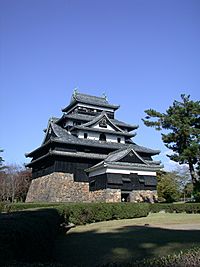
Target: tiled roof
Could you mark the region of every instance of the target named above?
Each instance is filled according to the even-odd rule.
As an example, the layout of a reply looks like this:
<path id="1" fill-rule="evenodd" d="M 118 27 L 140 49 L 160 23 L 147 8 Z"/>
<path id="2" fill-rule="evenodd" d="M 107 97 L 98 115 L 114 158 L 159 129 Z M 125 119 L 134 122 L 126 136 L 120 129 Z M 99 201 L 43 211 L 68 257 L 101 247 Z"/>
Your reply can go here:
<path id="1" fill-rule="evenodd" d="M 72 130 L 70 131 L 72 131 L 76 129 L 87 131 L 97 132 L 104 133 L 119 135 L 124 136 L 132 137 L 136 135 L 135 133 L 124 132 L 118 131 L 118 132 L 110 130 L 108 130 L 105 128 L 94 128 L 86 127 L 79 125 L 81 126 L 74 126 Z"/>
<path id="2" fill-rule="evenodd" d="M 104 160 L 93 166 L 87 169 L 86 171 L 89 172 L 99 169 L 107 167 L 110 167 L 118 169 L 120 168 L 123 169 L 142 170 L 157 171 L 164 167 L 158 162 L 160 161 L 153 161 L 147 160 L 149 161 L 144 160 L 141 156 L 137 154 L 137 152 L 133 149 L 132 145 L 127 146 L 129 147 L 119 149 L 108 154 L 108 155 Z M 121 159 L 131 152 L 132 151 L 141 161 L 140 163 L 128 162 L 120 162 Z"/>
<path id="3" fill-rule="evenodd" d="M 148 165 L 137 163 L 120 162 L 111 162 L 107 163 L 108 168 L 109 167 L 113 166 L 117 167 L 117 166 L 123 169 L 123 168 L 126 169 L 127 167 L 134 170 L 141 170 L 154 171 L 158 171 L 164 166 L 152 165 Z"/>
<path id="4" fill-rule="evenodd" d="M 85 170 L 87 172 L 91 172 L 96 170 L 99 169 L 106 168 L 104 167 L 119 169 L 123 169 L 127 170 L 127 169 L 131 170 L 140 171 L 142 170 L 147 171 L 151 171 L 155 172 L 160 170 L 160 169 L 164 167 L 161 165 L 147 165 L 138 163 L 120 162 L 105 162 L 105 160 Z"/>
<path id="5" fill-rule="evenodd" d="M 123 130 L 121 129 L 112 122 L 108 117 L 105 111 L 102 111 L 100 115 L 99 113 L 99 115 L 94 117 L 93 120 L 90 121 L 81 125 L 81 127 L 90 126 L 95 124 L 99 121 L 104 117 L 108 123 L 109 122 L 116 130 L 123 132 Z"/>
<path id="6" fill-rule="evenodd" d="M 78 138 L 68 133 L 66 130 L 54 123 L 51 123 L 51 126 L 54 133 L 57 137 L 51 137 L 49 141 L 47 142 L 56 142 L 66 144 L 70 144 L 86 146 L 91 147 L 98 147 L 111 149 L 116 150 L 114 149 L 126 148 L 131 145 L 133 149 L 137 152 L 141 152 L 153 155 L 159 154 L 161 152 L 158 150 L 152 150 L 152 149 L 140 146 L 134 143 L 132 144 L 114 143 L 95 140 L 83 139 Z M 26 153 L 26 157 L 31 157 L 32 154 L 46 146 L 45 142 L 42 146 L 29 153 Z"/>
<path id="7" fill-rule="evenodd" d="M 105 162 L 115 162 L 119 161 L 132 151 L 136 156 L 137 157 L 144 163 L 147 164 L 144 160 L 144 159 L 139 156 L 135 151 L 132 146 L 133 145 L 129 145 L 128 147 L 121 149 L 115 151 L 108 154 L 107 159 L 106 157 Z"/>
<path id="8" fill-rule="evenodd" d="M 116 110 L 117 109 L 119 108 L 119 105 L 114 105 L 109 103 L 105 97 L 101 97 L 93 96 L 85 94 L 79 93 L 74 93 L 72 96 L 70 104 L 65 108 L 61 111 L 66 111 L 73 106 L 74 106 L 75 103 L 79 103 L 88 104 L 96 106 L 105 107 L 111 108 Z"/>
<path id="9" fill-rule="evenodd" d="M 97 159 L 102 159 L 102 160 L 106 158 L 108 156 L 104 154 L 91 153 L 81 152 L 73 152 L 65 151 L 53 150 L 35 160 L 31 161 L 30 163 L 26 164 L 27 167 L 31 167 L 35 162 L 37 162 L 42 159 L 52 155 L 56 155 L 68 157 L 82 158 Z"/>
<path id="10" fill-rule="evenodd" d="M 88 122 L 94 119 L 96 116 L 82 114 L 74 113 L 72 114 L 64 114 L 63 117 L 64 118 L 72 119 L 77 120 Z M 138 125 L 133 125 L 120 121 L 116 119 L 110 119 L 111 121 L 112 122 L 118 126 L 127 127 L 127 128 L 136 129 L 138 128 Z"/>
<path id="11" fill-rule="evenodd" d="M 130 146 L 136 151 L 139 152 L 149 153 L 153 155 L 161 153 L 160 152 L 160 150 L 152 150 L 152 149 L 141 146 L 138 145 L 134 143 L 132 144 L 114 143 L 95 140 L 83 139 L 78 138 L 68 133 L 66 130 L 59 126 L 55 124 L 53 124 L 54 129 L 56 134 L 59 135 L 60 138 L 59 139 L 63 141 L 68 143 L 68 142 L 76 144 L 93 146 L 106 147 L 115 149 L 124 148 Z"/>

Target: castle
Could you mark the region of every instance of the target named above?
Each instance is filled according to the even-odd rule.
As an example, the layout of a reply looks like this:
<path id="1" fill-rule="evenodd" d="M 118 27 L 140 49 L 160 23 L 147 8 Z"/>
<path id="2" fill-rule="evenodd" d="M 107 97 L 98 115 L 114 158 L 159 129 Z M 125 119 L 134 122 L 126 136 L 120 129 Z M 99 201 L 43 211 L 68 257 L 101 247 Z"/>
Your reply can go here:
<path id="1" fill-rule="evenodd" d="M 119 202 L 123 201 L 138 202 L 146 201 L 153 202 L 157 200 L 156 186 L 157 182 L 156 173 L 161 168 L 160 161 L 155 161 L 151 158 L 161 151 L 150 149 L 136 144 L 131 140 L 135 135 L 134 131 L 139 126 L 128 124 L 115 118 L 115 111 L 119 109 L 119 105 L 110 104 L 105 96 L 99 97 L 80 93 L 75 90 L 71 98 L 69 105 L 62 110 L 63 114 L 61 118 L 50 118 L 45 132 L 45 136 L 42 145 L 31 152 L 25 155 L 33 159 L 26 166 L 32 168 L 32 180 L 27 197 L 26 202 L 40 201 L 53 202 Z"/>

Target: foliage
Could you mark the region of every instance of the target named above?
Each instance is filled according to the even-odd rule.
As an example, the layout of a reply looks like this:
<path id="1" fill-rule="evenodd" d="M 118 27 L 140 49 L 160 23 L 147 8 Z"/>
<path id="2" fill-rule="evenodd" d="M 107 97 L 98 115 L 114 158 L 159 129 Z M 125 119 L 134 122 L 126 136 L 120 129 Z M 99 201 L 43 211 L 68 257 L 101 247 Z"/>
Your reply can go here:
<path id="1" fill-rule="evenodd" d="M 170 213 L 185 213 L 183 212 L 190 214 L 199 214 L 200 212 L 200 204 L 198 203 L 169 203 L 171 204 L 165 203 L 153 203 L 155 204 L 150 204 L 150 212 L 154 213 L 158 213 L 158 212 L 162 211 Z"/>
<path id="2" fill-rule="evenodd" d="M 16 201 L 25 201 L 26 196 L 31 180 L 31 171 L 24 168 L 18 165 L 8 165 L 4 171 L 0 172 L 0 200 L 3 201 L 9 201 L 13 202 Z"/>
<path id="3" fill-rule="evenodd" d="M 79 225 L 83 224 L 96 222 L 110 220 L 114 219 L 137 218 L 147 216 L 149 212 L 149 205 L 146 203 L 78 203 L 74 204 L 65 204 L 56 207 L 64 217 L 66 222 L 75 223 L 73 224 Z"/>
<path id="4" fill-rule="evenodd" d="M 193 184 L 191 183 L 187 183 L 184 188 L 184 193 L 186 198 L 191 198 L 193 191 Z"/>
<path id="5" fill-rule="evenodd" d="M 175 253 L 171 255 L 149 259 L 145 259 L 141 261 L 119 264 L 114 263 L 110 263 L 101 265 L 101 267 L 152 267 L 192 267 L 190 266 L 196 267 L 200 266 L 200 248 L 198 247 L 193 247 L 195 248 L 188 249 L 184 251 L 180 251 L 179 253 Z"/>
<path id="6" fill-rule="evenodd" d="M 179 185 L 177 181 L 179 177 L 176 173 L 172 172 L 160 172 L 160 174 L 158 174 L 158 182 L 157 187 L 158 197 L 164 199 L 165 201 L 170 203 L 178 200 L 180 196 L 180 194 Z"/>
<path id="7" fill-rule="evenodd" d="M 150 259 L 146 259 L 140 262 L 136 263 L 132 264 L 134 265 L 129 265 L 129 267 L 142 267 L 146 266 L 153 267 L 170 267 L 168 266 L 175 267 L 189 267 L 193 266 L 196 267 L 200 266 L 200 248 L 198 247 L 190 249 L 189 249 L 185 251 L 182 251 L 177 254 L 170 255 L 163 257 Z"/>
<path id="8" fill-rule="evenodd" d="M 168 155 L 169 158 L 174 161 L 179 162 L 179 164 L 188 164 L 189 166 L 190 173 L 194 187 L 194 193 L 200 192 L 200 184 L 198 172 L 195 172 L 195 165 L 199 166 L 200 158 L 200 101 L 194 101 L 190 100 L 190 96 L 182 94 L 181 96 L 182 102 L 177 101 L 175 100 L 172 105 L 166 111 L 166 113 L 161 113 L 153 109 L 149 109 L 145 111 L 147 115 L 143 121 L 146 126 L 151 127 L 155 127 L 156 130 L 166 130 L 169 132 L 162 135 L 162 139 L 167 148 L 173 151 L 173 155 Z"/>
<path id="9" fill-rule="evenodd" d="M 58 210 L 61 216 L 65 218 L 65 223 L 73 223 L 78 225 L 95 222 L 110 220 L 114 219 L 137 218 L 147 216 L 149 213 L 149 203 L 11 203 L 3 205 L 2 211 L 10 212 L 33 208 L 54 208 Z"/>
<path id="10" fill-rule="evenodd" d="M 1 172 L 4 168 L 3 164 L 4 160 L 2 156 L 0 156 L 0 170 Z M 0 149 L 0 153 L 1 153 L 5 150 L 2 149 Z"/>
<path id="11" fill-rule="evenodd" d="M 48 260 L 51 258 L 54 240 L 59 228 L 60 222 L 60 217 L 58 212 L 54 209 L 42 209 L 44 210 L 26 211 L 22 211 L 13 213 L 5 214 L 0 214 L 0 249 L 1 261 L 14 260 L 26 260 L 30 261 L 43 260 Z"/>

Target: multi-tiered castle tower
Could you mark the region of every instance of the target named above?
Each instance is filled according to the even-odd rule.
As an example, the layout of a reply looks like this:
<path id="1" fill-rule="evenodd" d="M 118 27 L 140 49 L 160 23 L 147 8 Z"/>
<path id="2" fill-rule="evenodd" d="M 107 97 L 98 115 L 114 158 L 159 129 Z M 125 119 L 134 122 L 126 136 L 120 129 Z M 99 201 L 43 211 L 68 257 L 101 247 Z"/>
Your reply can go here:
<path id="1" fill-rule="evenodd" d="M 56 201 L 83 202 L 102 201 L 111 202 L 130 201 L 134 202 L 139 201 L 154 201 L 156 198 L 156 173 L 161 167 L 160 162 L 154 161 L 151 157 L 159 153 L 159 151 L 140 146 L 134 143 L 131 138 L 135 136 L 134 130 L 138 129 L 138 125 L 131 125 L 115 119 L 115 111 L 120 107 L 109 103 L 106 97 L 99 97 L 83 94 L 76 91 L 73 94 L 69 105 L 63 109 L 63 116 L 60 118 L 50 118 L 48 124 L 45 134 L 44 140 L 41 146 L 25 155 L 32 158 L 31 162 L 26 165 L 32 169 L 33 179 L 27 197 L 27 201 Z"/>

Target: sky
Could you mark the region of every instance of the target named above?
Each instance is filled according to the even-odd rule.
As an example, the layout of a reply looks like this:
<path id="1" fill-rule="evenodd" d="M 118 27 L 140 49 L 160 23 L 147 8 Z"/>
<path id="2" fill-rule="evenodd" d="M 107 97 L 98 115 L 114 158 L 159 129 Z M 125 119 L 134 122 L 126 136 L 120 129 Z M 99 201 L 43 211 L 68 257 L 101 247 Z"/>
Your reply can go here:
<path id="1" fill-rule="evenodd" d="M 120 109 L 116 113 L 116 118 L 131 124 L 138 124 L 137 136 L 132 139 L 139 145 L 161 150 L 161 154 L 154 159 L 161 160 L 167 170 L 175 166 L 166 156 L 168 152 L 161 139 L 161 133 L 145 126 L 141 119 L 145 117 L 144 110 L 152 108 L 164 113 L 174 100 L 179 100 L 182 93 L 189 94 L 194 102 L 200 98 L 200 0 L 194 0 L 31 0 L 0 0 L 0 114 L 1 118 L 0 141 L 0 148 L 4 149 L 2 156 L 7 164 L 21 164 L 31 161 L 23 155 L 42 145 L 44 134 L 43 130 L 47 125 L 48 119 L 53 116 L 62 117 L 61 109 L 68 105 L 74 89 L 77 88 L 79 92 L 99 96 L 105 92 L 110 103 L 120 105 Z"/>

